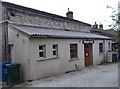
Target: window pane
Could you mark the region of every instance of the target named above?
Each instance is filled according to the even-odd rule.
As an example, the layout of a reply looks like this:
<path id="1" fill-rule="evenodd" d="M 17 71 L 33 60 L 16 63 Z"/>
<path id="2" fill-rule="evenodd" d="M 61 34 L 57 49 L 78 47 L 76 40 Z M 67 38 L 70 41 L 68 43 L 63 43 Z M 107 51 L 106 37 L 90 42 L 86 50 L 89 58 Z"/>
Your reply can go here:
<path id="1" fill-rule="evenodd" d="M 57 51 L 53 51 L 53 55 L 57 55 L 56 52 Z"/>
<path id="2" fill-rule="evenodd" d="M 99 43 L 99 53 L 103 53 L 103 43 Z"/>
<path id="3" fill-rule="evenodd" d="M 39 57 L 46 57 L 45 49 L 45 45 L 40 45 L 39 48 Z"/>
<path id="4" fill-rule="evenodd" d="M 43 52 L 39 52 L 39 57 L 44 57 L 44 53 Z"/>
<path id="5" fill-rule="evenodd" d="M 58 56 L 58 45 L 56 44 L 54 45 L 53 46 L 53 56 L 56 56 L 54 55 Z"/>
<path id="6" fill-rule="evenodd" d="M 70 48 L 76 49 L 77 48 L 77 44 L 70 44 Z"/>
<path id="7" fill-rule="evenodd" d="M 43 50 L 43 46 L 39 46 L 39 50 Z"/>
<path id="8" fill-rule="evenodd" d="M 72 58 L 74 58 L 74 55 L 72 54 L 69 56 Z"/>
<path id="9" fill-rule="evenodd" d="M 70 55 L 71 59 L 73 58 L 77 58 L 77 53 L 73 54 Z"/>
<path id="10" fill-rule="evenodd" d="M 70 44 L 70 58 L 77 58 L 77 44 Z"/>
<path id="11" fill-rule="evenodd" d="M 110 48 L 110 42 L 108 42 L 108 48 L 110 51 L 111 46 Z"/>
<path id="12" fill-rule="evenodd" d="M 53 45 L 53 49 L 56 49 L 56 45 Z"/>

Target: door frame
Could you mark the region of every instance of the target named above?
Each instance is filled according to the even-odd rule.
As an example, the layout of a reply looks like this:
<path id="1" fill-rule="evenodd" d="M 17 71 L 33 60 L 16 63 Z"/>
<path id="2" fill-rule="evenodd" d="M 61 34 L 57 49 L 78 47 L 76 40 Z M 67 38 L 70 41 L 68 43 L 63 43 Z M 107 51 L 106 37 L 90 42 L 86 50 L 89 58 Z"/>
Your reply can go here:
<path id="1" fill-rule="evenodd" d="M 89 67 L 85 65 L 87 64 L 86 63 L 85 50 L 85 45 L 88 44 L 89 46 L 89 52 L 90 64 L 89 66 L 93 65 L 93 44 L 91 43 L 85 43 L 84 46 L 84 63 L 85 67 Z"/>

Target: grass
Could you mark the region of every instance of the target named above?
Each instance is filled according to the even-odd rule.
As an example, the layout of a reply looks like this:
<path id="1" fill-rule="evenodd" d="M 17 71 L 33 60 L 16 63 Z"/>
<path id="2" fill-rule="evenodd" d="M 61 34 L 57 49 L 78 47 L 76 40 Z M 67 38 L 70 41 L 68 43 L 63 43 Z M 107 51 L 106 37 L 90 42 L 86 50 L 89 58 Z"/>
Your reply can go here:
<path id="1" fill-rule="evenodd" d="M 26 82 L 19 84 L 12 87 L 28 87 L 28 83 Z"/>
<path id="2" fill-rule="evenodd" d="M 28 87 L 28 83 L 27 82 L 23 82 L 23 83 L 12 86 L 7 85 L 6 83 L 2 84 L 2 87 L 8 89 L 12 89 L 13 87 L 13 89 L 17 88 Z"/>

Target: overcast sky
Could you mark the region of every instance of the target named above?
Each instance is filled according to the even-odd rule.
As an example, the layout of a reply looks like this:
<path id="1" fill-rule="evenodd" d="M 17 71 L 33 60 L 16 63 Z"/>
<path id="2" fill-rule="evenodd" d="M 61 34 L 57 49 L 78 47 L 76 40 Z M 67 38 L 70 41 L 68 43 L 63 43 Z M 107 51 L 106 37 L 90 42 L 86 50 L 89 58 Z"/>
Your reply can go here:
<path id="1" fill-rule="evenodd" d="M 72 10 L 74 14 L 73 17 L 74 19 L 88 23 L 93 25 L 95 21 L 99 24 L 100 23 L 102 23 L 104 25 L 104 29 L 108 29 L 109 28 L 108 25 L 112 23 L 112 21 L 110 17 L 111 14 L 112 16 L 112 9 L 107 9 L 107 7 L 106 9 L 107 5 L 113 6 L 111 7 L 117 8 L 118 2 L 119 1 L 120 1 L 120 0 L 3 0 L 4 1 L 5 1 L 13 3 L 24 6 L 32 8 L 43 11 L 55 14 L 60 15 L 65 17 L 68 10 L 67 8 L 69 8 L 71 12 Z"/>

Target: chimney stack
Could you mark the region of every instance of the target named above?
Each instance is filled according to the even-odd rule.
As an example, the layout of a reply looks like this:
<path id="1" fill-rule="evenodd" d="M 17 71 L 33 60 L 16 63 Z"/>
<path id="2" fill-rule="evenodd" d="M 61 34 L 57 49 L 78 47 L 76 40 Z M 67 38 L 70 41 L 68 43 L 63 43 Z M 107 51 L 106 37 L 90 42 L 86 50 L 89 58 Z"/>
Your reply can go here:
<path id="1" fill-rule="evenodd" d="M 100 24 L 99 27 L 99 29 L 103 30 L 103 24 Z"/>
<path id="2" fill-rule="evenodd" d="M 73 19 L 73 12 L 71 10 L 70 12 L 68 7 L 68 11 L 66 14 L 67 18 Z"/>
<path id="3" fill-rule="evenodd" d="M 94 23 L 93 28 L 98 29 L 98 25 L 95 21 L 95 25 Z"/>

